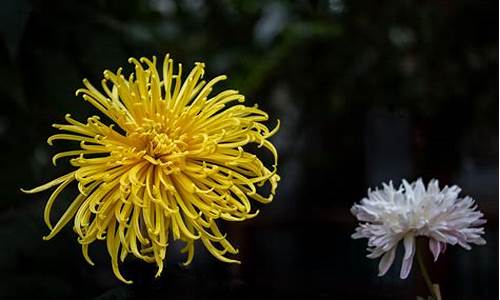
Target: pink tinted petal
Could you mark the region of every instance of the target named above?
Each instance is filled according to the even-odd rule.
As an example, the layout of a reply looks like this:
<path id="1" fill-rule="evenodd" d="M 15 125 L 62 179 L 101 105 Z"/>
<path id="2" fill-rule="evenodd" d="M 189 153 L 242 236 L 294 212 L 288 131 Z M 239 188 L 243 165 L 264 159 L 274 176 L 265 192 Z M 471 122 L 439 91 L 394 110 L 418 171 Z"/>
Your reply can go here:
<path id="1" fill-rule="evenodd" d="M 396 251 L 396 247 L 393 247 L 390 251 L 385 253 L 384 255 L 381 259 L 379 265 L 379 272 L 378 276 L 382 276 L 385 275 L 391 266 L 394 260 Z"/>
<path id="2" fill-rule="evenodd" d="M 434 261 L 437 261 L 438 257 L 442 250 L 441 247 L 441 243 L 438 241 L 431 238 L 430 240 L 429 238 L 429 246 L 430 250 L 432 253 L 434 257 Z"/>
<path id="3" fill-rule="evenodd" d="M 415 240 L 413 235 L 409 235 L 405 237 L 404 242 L 405 253 L 404 257 L 400 274 L 400 278 L 402 279 L 406 279 L 407 278 L 412 267 L 413 259 L 415 252 Z"/>
<path id="4" fill-rule="evenodd" d="M 414 237 L 412 234 L 409 234 L 404 237 L 404 241 L 403 242 L 405 250 L 404 259 L 406 259 L 413 255 L 414 247 L 415 238 Z"/>

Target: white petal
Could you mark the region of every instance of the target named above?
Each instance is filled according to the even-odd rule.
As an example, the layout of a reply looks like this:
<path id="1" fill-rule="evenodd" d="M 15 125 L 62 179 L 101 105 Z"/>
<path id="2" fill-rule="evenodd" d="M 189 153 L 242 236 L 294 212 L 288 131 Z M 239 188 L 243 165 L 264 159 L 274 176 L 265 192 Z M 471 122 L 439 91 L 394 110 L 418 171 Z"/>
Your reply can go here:
<path id="1" fill-rule="evenodd" d="M 430 238 L 429 241 L 429 247 L 434 257 L 434 261 L 437 261 L 438 257 L 441 252 L 442 248 L 441 246 L 441 242 L 438 241 L 434 239 Z"/>
<path id="2" fill-rule="evenodd" d="M 383 257 L 381 259 L 379 263 L 379 271 L 378 276 L 382 276 L 385 275 L 393 263 L 395 257 L 396 249 L 398 247 L 393 247 L 390 251 L 385 253 Z"/>
<path id="3" fill-rule="evenodd" d="M 401 279 L 405 279 L 407 278 L 412 266 L 414 254 L 415 254 L 415 239 L 413 235 L 409 235 L 405 237 L 404 241 L 405 253 L 401 269 L 400 276 Z"/>
<path id="4" fill-rule="evenodd" d="M 460 246 L 467 250 L 471 250 L 472 249 L 470 245 L 465 242 L 463 242 L 459 240 L 458 243 Z"/>
<path id="5" fill-rule="evenodd" d="M 402 185 L 404 186 L 405 194 L 406 194 L 408 198 L 413 198 L 413 190 L 412 186 L 409 182 L 404 179 L 402 181 Z"/>
<path id="6" fill-rule="evenodd" d="M 487 223 L 487 220 L 483 219 L 479 219 L 475 221 L 470 224 L 470 226 L 479 226 L 484 224 Z M 482 213 L 481 216 L 482 218 Z"/>
<path id="7" fill-rule="evenodd" d="M 429 182 L 428 186 L 427 191 L 432 194 L 435 194 L 439 192 L 439 181 L 437 179 L 433 179 Z"/>
<path id="8" fill-rule="evenodd" d="M 486 244 L 486 240 L 482 238 L 479 238 L 475 241 L 473 242 L 476 243 L 478 245 L 484 245 Z"/>
<path id="9" fill-rule="evenodd" d="M 414 189 L 414 195 L 416 200 L 421 200 L 424 196 L 426 192 L 425 186 L 421 178 L 419 178 L 415 184 Z"/>

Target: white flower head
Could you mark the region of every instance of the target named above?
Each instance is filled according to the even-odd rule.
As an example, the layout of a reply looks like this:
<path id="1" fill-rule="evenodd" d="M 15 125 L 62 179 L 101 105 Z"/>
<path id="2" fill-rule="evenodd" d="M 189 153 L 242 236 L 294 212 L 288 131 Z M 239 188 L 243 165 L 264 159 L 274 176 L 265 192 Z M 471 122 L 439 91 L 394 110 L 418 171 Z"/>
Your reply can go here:
<path id="1" fill-rule="evenodd" d="M 484 233 L 484 228 L 478 227 L 486 222 L 482 213 L 478 211 L 473 199 L 467 196 L 463 198 L 458 197 L 461 189 L 455 185 L 451 187 L 445 186 L 441 191 L 437 180 L 431 180 L 426 188 L 420 178 L 411 184 L 405 180 L 396 190 L 391 182 L 387 184 L 383 183 L 383 189 L 368 190 L 368 197 L 361 200 L 361 204 L 355 204 L 350 211 L 361 223 L 351 237 L 355 239 L 367 238 L 370 253 L 366 256 L 373 259 L 382 256 L 379 265 L 379 276 L 383 276 L 388 270 L 394 261 L 397 245 L 402 239 L 405 251 L 400 276 L 403 280 L 407 277 L 411 269 L 416 249 L 416 237 L 420 236 L 429 237 L 429 247 L 436 261 L 440 253 L 444 252 L 447 244 L 455 245 L 457 244 L 468 250 L 471 248 L 469 244 L 483 245 L 487 242 L 480 236 Z"/>

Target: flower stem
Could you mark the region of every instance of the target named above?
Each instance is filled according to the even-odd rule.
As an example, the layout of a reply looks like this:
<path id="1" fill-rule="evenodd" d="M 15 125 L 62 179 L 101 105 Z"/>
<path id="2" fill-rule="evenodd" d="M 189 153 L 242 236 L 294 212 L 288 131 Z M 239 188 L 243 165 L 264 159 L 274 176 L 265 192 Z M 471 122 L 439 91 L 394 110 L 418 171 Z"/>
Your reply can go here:
<path id="1" fill-rule="evenodd" d="M 422 258 L 422 251 L 420 245 L 417 244 L 416 251 L 417 260 L 419 265 L 420 270 L 429 291 L 430 292 L 433 299 L 439 299 L 436 294 L 431 280 Z"/>

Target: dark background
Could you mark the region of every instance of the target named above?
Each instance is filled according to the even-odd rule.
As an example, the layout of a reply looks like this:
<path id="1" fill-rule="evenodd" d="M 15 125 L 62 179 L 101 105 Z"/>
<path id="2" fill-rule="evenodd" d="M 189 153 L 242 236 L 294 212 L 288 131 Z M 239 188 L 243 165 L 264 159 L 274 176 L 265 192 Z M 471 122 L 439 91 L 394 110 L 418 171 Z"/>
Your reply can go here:
<path id="1" fill-rule="evenodd" d="M 377 261 L 366 258 L 366 240 L 351 240 L 356 223 L 348 209 L 366 195 L 366 190 L 388 180 L 438 178 L 442 184 L 459 184 L 465 193 L 473 197 L 487 217 L 486 246 L 475 246 L 470 252 L 453 246 L 434 265 L 427 255 L 433 279 L 441 284 L 444 299 L 498 299 L 498 1 L 457 0 L 385 1 L 265 1 L 69 0 L 49 1 L 3 0 L 0 5 L 0 147 L 1 151 L 0 250 L 0 299 L 276 299 L 298 297 L 305 299 L 412 299 L 427 292 L 415 264 L 408 280 L 398 279 L 401 256 L 385 277 L 377 277 Z M 168 52 L 188 70 L 196 60 L 207 62 L 207 78 L 224 73 L 230 77 L 222 87 L 239 89 L 251 104 L 258 102 L 274 119 L 279 118 L 283 127 L 273 140 L 280 154 L 279 172 L 282 177 L 274 203 L 261 207 L 261 214 L 253 220 L 223 225 L 240 252 L 241 266 L 224 264 L 209 255 L 199 243 L 192 267 L 180 268 L 179 245 L 170 245 L 167 265 L 162 277 L 154 281 L 155 266 L 128 260 L 123 266 L 123 273 L 137 283 L 127 286 L 115 279 L 105 247 L 97 242 L 90 250 L 97 265 L 93 268 L 84 261 L 75 235 L 68 226 L 54 239 L 45 243 L 41 237 L 49 232 L 41 218 L 49 192 L 29 196 L 18 192 L 20 187 L 34 187 L 68 170 L 68 163 L 52 167 L 49 158 L 63 148 L 47 146 L 45 139 L 56 131 L 49 125 L 61 121 L 68 112 L 81 121 L 97 111 L 73 94 L 85 77 L 98 84 L 104 70 L 127 65 L 128 56 L 162 56 Z M 63 208 L 71 198 L 62 196 L 58 201 Z"/>

